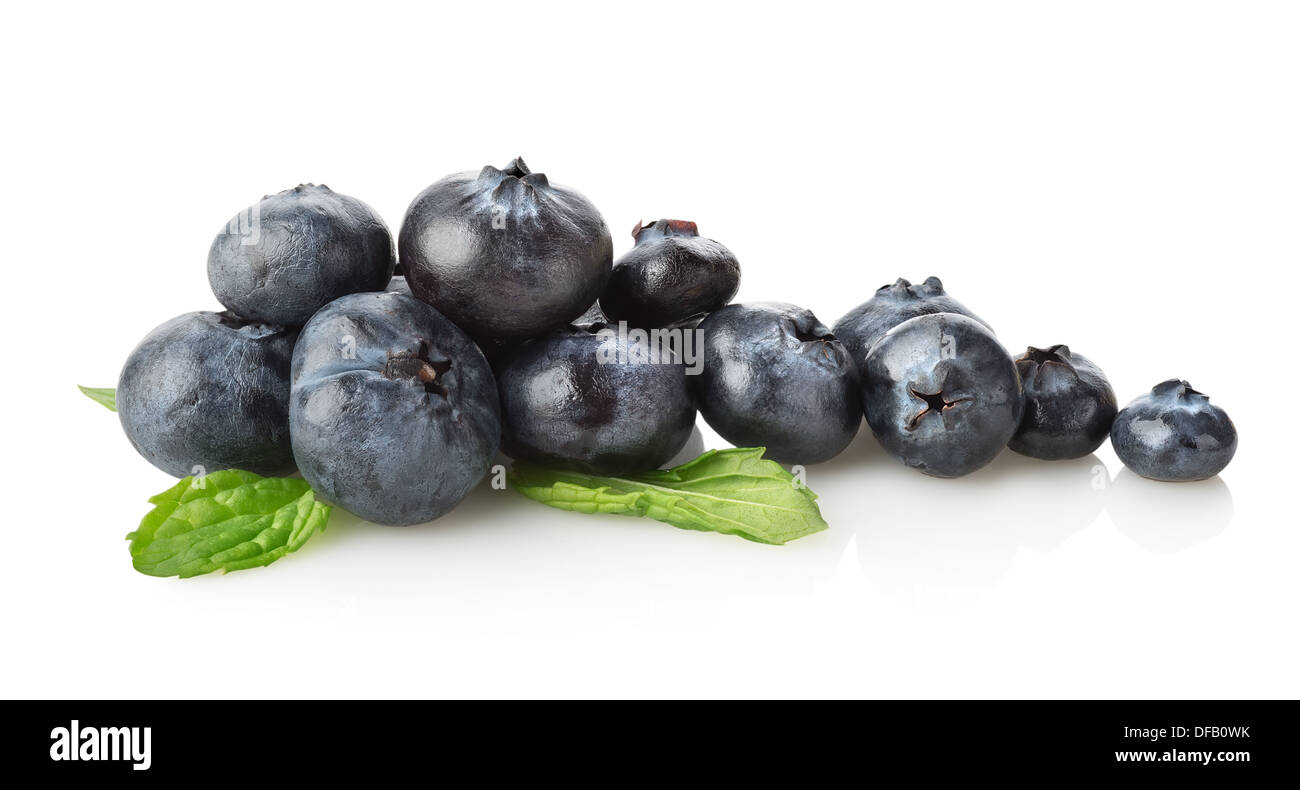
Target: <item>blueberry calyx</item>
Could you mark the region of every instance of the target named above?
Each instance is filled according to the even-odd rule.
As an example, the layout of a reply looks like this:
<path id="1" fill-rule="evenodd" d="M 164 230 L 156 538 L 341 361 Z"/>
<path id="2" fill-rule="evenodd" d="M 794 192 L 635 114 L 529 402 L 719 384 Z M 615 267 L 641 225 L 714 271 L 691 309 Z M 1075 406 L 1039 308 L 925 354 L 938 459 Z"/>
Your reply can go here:
<path id="1" fill-rule="evenodd" d="M 545 174 L 532 172 L 520 157 L 516 157 L 501 170 L 489 165 L 480 170 L 479 181 L 497 182 L 491 193 L 492 198 L 499 202 L 512 203 L 521 198 L 532 199 L 536 197 L 536 189 L 549 187 L 549 181 Z"/>
<path id="2" fill-rule="evenodd" d="M 216 319 L 219 324 L 226 327 L 238 330 L 254 322 L 249 321 L 240 317 L 229 310 L 216 313 Z"/>
<path id="3" fill-rule="evenodd" d="M 1155 385 L 1152 389 L 1152 394 L 1178 401 L 1208 402 L 1209 396 L 1194 389 L 1187 380 L 1171 379 Z"/>
<path id="4" fill-rule="evenodd" d="M 284 327 L 272 324 L 243 318 L 228 310 L 213 314 L 216 322 L 220 325 L 250 337 L 257 338 L 279 333 L 284 331 Z"/>
<path id="5" fill-rule="evenodd" d="M 494 180 L 502 178 L 511 178 L 520 179 L 533 173 L 521 157 L 515 157 L 504 168 L 499 169 L 491 165 L 484 166 L 480 172 L 479 179 L 484 180 Z"/>
<path id="6" fill-rule="evenodd" d="M 1029 362 L 1038 365 L 1056 364 L 1073 368 L 1073 363 L 1069 347 L 1063 344 L 1055 344 L 1046 349 L 1029 346 L 1026 352 L 1018 361 Z"/>
<path id="7" fill-rule="evenodd" d="M 1040 375 L 1040 368 L 1042 375 L 1050 375 L 1049 368 L 1057 368 L 1067 371 L 1077 379 L 1079 374 L 1068 346 L 1064 344 L 1055 344 L 1044 349 L 1028 345 L 1026 352 L 1015 359 L 1017 369 L 1023 381 L 1028 382 Z"/>
<path id="8" fill-rule="evenodd" d="M 313 183 L 302 183 L 290 189 L 285 190 L 277 194 L 281 195 L 290 193 L 297 194 L 301 194 L 312 191 L 332 192 L 328 186 L 324 184 L 317 185 Z M 265 194 L 261 200 L 266 200 L 276 196 L 271 194 Z"/>
<path id="9" fill-rule="evenodd" d="M 960 404 L 973 401 L 971 397 L 963 396 L 948 400 L 941 389 L 934 393 L 926 393 L 917 389 L 916 386 L 909 386 L 909 391 L 912 396 L 925 402 L 927 406 L 911 418 L 907 424 L 907 430 L 912 431 L 917 429 L 926 415 L 933 413 L 942 416 L 950 410 Z M 945 429 L 948 423 L 945 419 Z"/>
<path id="10" fill-rule="evenodd" d="M 637 245 L 647 242 L 673 236 L 698 237 L 699 233 L 697 223 L 685 220 L 677 220 L 662 219 L 644 223 L 639 221 L 632 231 L 632 237 Z"/>
<path id="11" fill-rule="evenodd" d="M 789 318 L 786 328 L 787 333 L 805 347 L 820 349 L 824 357 L 829 360 L 834 360 L 834 348 L 833 344 L 837 343 L 837 339 L 830 329 L 818 321 L 810 313 L 805 316 L 793 316 Z"/>
<path id="12" fill-rule="evenodd" d="M 899 278 L 892 284 L 887 284 L 882 286 L 877 289 L 877 293 L 889 291 L 900 293 L 906 293 L 912 284 L 904 278 Z"/>
<path id="13" fill-rule="evenodd" d="M 391 380 L 415 380 L 421 383 L 426 393 L 438 395 L 446 399 L 449 391 L 439 382 L 439 377 L 451 370 L 451 362 L 447 360 L 433 360 L 429 358 L 430 347 L 427 341 L 421 341 L 417 352 L 400 352 L 396 354 L 389 353 L 382 375 Z"/>
<path id="14" fill-rule="evenodd" d="M 521 178 L 533 174 L 521 157 L 516 157 L 507 164 L 503 171 L 512 176 Z"/>
<path id="15" fill-rule="evenodd" d="M 521 198 L 530 198 L 535 197 L 535 189 L 532 185 L 513 177 L 508 177 L 501 180 L 499 184 L 494 188 L 491 194 L 494 201 L 510 204 Z"/>
<path id="16" fill-rule="evenodd" d="M 936 296 L 944 293 L 942 282 L 936 276 L 930 276 L 919 285 L 915 286 L 908 280 L 904 278 L 899 278 L 892 284 L 882 286 L 877 290 L 878 294 L 888 293 L 895 298 L 909 300 L 920 300 L 927 296 Z"/>
<path id="17" fill-rule="evenodd" d="M 825 344 L 835 341 L 836 337 L 825 327 L 819 324 L 809 327 L 803 327 L 795 324 L 793 335 L 802 343 L 817 342 Z"/>

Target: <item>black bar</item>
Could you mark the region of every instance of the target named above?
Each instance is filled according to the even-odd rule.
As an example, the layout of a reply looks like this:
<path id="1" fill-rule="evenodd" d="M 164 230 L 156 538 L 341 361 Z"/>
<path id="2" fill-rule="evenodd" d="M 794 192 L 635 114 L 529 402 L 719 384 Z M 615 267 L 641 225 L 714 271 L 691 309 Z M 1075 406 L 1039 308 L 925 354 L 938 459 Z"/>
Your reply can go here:
<path id="1" fill-rule="evenodd" d="M 920 779 L 1030 776 L 1118 778 L 1129 776 L 1182 778 L 1197 774 L 1218 777 L 1295 770 L 1296 702 L 1165 701 L 991 702 L 503 702 L 51 701 L 5 703 L 3 742 L 5 771 L 30 770 L 41 776 L 79 778 L 111 773 L 127 780 L 274 777 L 338 779 L 341 775 L 451 778 L 450 768 L 487 780 L 600 778 L 607 782 L 702 779 L 706 773 L 731 779 L 742 776 L 809 783 L 847 770 L 870 782 L 878 770 L 904 770 Z M 80 740 L 105 745 L 102 728 L 136 728 L 138 748 L 149 727 L 149 768 L 137 771 L 130 755 L 117 760 L 53 760 L 51 750 L 67 758 L 74 720 Z M 109 733 L 109 743 L 124 737 L 121 729 Z"/>

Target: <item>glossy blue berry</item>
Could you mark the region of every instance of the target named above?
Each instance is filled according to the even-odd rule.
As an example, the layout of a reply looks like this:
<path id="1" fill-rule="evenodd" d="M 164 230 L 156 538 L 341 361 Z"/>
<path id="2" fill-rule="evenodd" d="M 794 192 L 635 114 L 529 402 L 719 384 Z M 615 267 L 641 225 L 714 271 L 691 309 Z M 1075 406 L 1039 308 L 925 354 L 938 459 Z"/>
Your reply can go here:
<path id="1" fill-rule="evenodd" d="M 1195 390 L 1184 380 L 1171 379 L 1158 384 L 1148 393 L 1134 400 L 1118 413 L 1111 430 L 1112 446 L 1123 463 L 1139 475 L 1156 480 L 1176 482 L 1206 479 L 1221 472 L 1234 457 L 1238 440 L 1235 426 L 1224 410 L 1210 402 L 1208 396 Z"/>
<path id="2" fill-rule="evenodd" d="M 229 313 L 193 312 L 176 317 L 151 331 L 129 355 L 117 383 L 117 405 L 121 424 L 133 446 L 150 462 L 169 474 L 180 477 L 234 468 L 265 475 L 285 475 L 294 469 L 288 418 L 290 362 L 297 330 L 247 321 Z"/>
<path id="3" fill-rule="evenodd" d="M 1015 360 L 1025 393 L 1025 412 L 1018 430 L 1009 444 L 1010 449 L 1027 456 L 1047 460 L 1060 460 L 1084 457 L 1096 450 L 1107 438 L 1118 409 L 1115 395 L 1104 373 L 1087 358 L 1063 345 L 1054 345 L 1044 349 L 1031 347 Z"/>
<path id="4" fill-rule="evenodd" d="M 327 186 L 306 184 L 265 197 L 228 224 L 227 229 L 215 237 L 208 254 L 208 276 L 216 297 L 229 310 L 247 319 L 286 326 L 301 326 L 321 307 L 340 296 L 357 292 L 383 290 L 394 271 L 394 245 L 387 226 L 370 206 L 354 198 L 333 192 Z"/>
<path id="5" fill-rule="evenodd" d="M 656 220 L 644 225 L 638 223 L 632 233 L 636 245 L 615 263 L 609 282 L 600 298 L 600 306 L 611 322 L 625 321 L 633 327 L 665 327 L 695 316 L 701 316 L 726 306 L 735 295 L 740 283 L 740 267 L 735 255 L 719 242 L 700 236 L 696 223 L 682 220 Z"/>
<path id="6" fill-rule="evenodd" d="M 864 411 L 874 435 L 888 453 L 906 465 L 936 477 L 955 477 L 968 474 L 991 462 L 1015 434 L 1023 412 L 1023 392 L 1014 361 L 989 330 L 973 319 L 952 313 L 936 313 L 910 319 L 892 328 L 872 346 L 861 374 Z"/>
<path id="7" fill-rule="evenodd" d="M 435 519 L 457 505 L 487 472 L 498 447 L 501 428 L 495 380 L 486 360 L 471 339 L 429 305 L 398 292 L 374 292 L 344 296 L 321 309 L 303 329 L 293 355 L 290 418 L 293 452 L 304 478 L 322 498 L 368 520 L 382 524 L 407 525 Z"/>
<path id="8" fill-rule="evenodd" d="M 608 228 L 596 207 L 576 190 L 550 183 L 545 174 L 533 173 L 518 157 L 502 169 L 488 166 L 479 171 L 449 175 L 424 190 L 409 207 L 398 237 L 403 271 L 414 294 L 436 308 L 477 340 L 536 337 L 566 325 L 597 300 L 609 276 L 612 263 L 612 242 Z"/>
<path id="9" fill-rule="evenodd" d="M 710 314 L 697 328 L 704 338 L 701 373 L 693 378 L 701 414 L 712 428 L 731 444 L 741 447 L 765 446 L 767 456 L 781 463 L 810 464 L 825 461 L 839 454 L 852 440 L 861 425 L 862 411 L 855 369 L 845 349 L 811 311 L 784 303 L 731 304 Z"/>
<path id="10" fill-rule="evenodd" d="M 697 414 L 685 367 L 680 359 L 598 323 L 578 327 L 574 325 L 521 345 L 497 365 L 504 429 L 504 451 L 513 458 L 596 474 L 632 473 L 656 468 L 675 455 L 689 437 Z"/>

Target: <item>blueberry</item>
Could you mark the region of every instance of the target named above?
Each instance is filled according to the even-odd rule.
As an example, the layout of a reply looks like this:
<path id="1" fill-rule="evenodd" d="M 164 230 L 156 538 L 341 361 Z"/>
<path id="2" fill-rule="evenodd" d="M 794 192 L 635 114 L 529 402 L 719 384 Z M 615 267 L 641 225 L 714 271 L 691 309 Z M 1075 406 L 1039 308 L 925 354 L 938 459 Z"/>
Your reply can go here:
<path id="1" fill-rule="evenodd" d="M 297 331 L 248 321 L 228 313 L 194 312 L 179 316 L 152 330 L 129 355 L 116 386 L 120 421 L 131 443 L 151 464 L 176 477 L 235 468 L 266 475 L 288 474 L 294 469 L 288 422 L 290 361 Z"/>
<path id="2" fill-rule="evenodd" d="M 735 295 L 740 283 L 740 268 L 735 255 L 720 243 L 700 236 L 695 222 L 676 220 L 657 220 L 644 225 L 638 223 L 631 233 L 636 245 L 615 263 L 609 282 L 600 298 L 601 307 L 612 322 L 625 321 L 633 327 L 664 327 L 695 315 L 709 313 L 728 304 Z"/>
<path id="3" fill-rule="evenodd" d="M 912 285 L 909 281 L 900 278 L 892 285 L 882 286 L 871 299 L 850 311 L 835 324 L 833 332 L 849 351 L 853 360 L 860 365 L 872 347 L 888 330 L 909 319 L 923 315 L 939 313 L 953 313 L 971 317 L 981 324 L 987 325 L 956 300 L 947 295 L 940 280 L 932 275 L 919 285 Z"/>
<path id="4" fill-rule="evenodd" d="M 1025 411 L 1019 429 L 1009 444 L 1010 449 L 1027 456 L 1047 460 L 1075 459 L 1089 455 L 1106 440 L 1117 412 L 1116 397 L 1104 373 L 1083 355 L 1072 352 L 1066 345 L 1053 345 L 1046 349 L 1031 347 L 1015 361 L 1025 392 Z"/>
<path id="5" fill-rule="evenodd" d="M 1015 363 L 987 327 L 971 318 L 953 313 L 936 313 L 909 319 L 891 329 L 871 347 L 861 371 L 864 412 L 871 429 L 886 451 L 908 466 L 937 477 L 956 477 L 975 471 L 992 461 L 1015 434 L 1023 412 L 1023 393 Z"/>
<path id="6" fill-rule="evenodd" d="M 215 237 L 208 255 L 209 282 L 219 301 L 235 314 L 253 320 L 295 327 L 302 325 L 321 307 L 344 294 L 383 290 L 394 270 L 393 240 L 383 221 L 371 207 L 356 199 L 333 192 L 327 186 L 307 184 L 264 198 L 228 224 L 227 229 Z"/>
<path id="7" fill-rule="evenodd" d="M 854 368 L 845 348 L 810 311 L 787 303 L 732 304 L 710 314 L 698 327 L 703 336 L 702 371 L 694 380 L 700 412 L 711 427 L 734 446 L 766 446 L 767 456 L 781 463 L 817 463 L 836 456 L 851 442 L 861 424 L 862 410 Z"/>
<path id="8" fill-rule="evenodd" d="M 1234 456 L 1237 446 L 1237 433 L 1233 422 L 1222 409 L 1210 403 L 1208 396 L 1195 390 L 1184 380 L 1171 379 L 1156 385 L 1151 392 L 1136 399 L 1119 412 L 1111 429 L 1112 446 L 1123 463 L 1142 477 L 1164 481 L 1194 481 L 1212 477 L 1224 469 Z"/>
<path id="9" fill-rule="evenodd" d="M 435 519 L 458 504 L 486 473 L 498 448 L 501 426 L 494 378 L 484 356 L 465 334 L 426 303 L 396 292 L 378 292 L 347 295 L 322 308 L 304 328 L 294 351 L 289 415 L 294 455 L 303 476 L 322 497 L 365 519 L 382 524 L 407 525 Z"/>
<path id="10" fill-rule="evenodd" d="M 523 345 L 498 369 L 503 421 L 505 425 L 504 450 L 510 457 L 598 474 L 624 474 L 656 468 L 672 457 L 688 441 L 695 419 L 695 406 L 684 364 L 676 354 L 660 352 L 659 346 L 619 333 L 606 325 L 594 324 L 584 327 L 571 326 Z"/>
<path id="11" fill-rule="evenodd" d="M 502 170 L 488 166 L 479 171 L 449 175 L 423 191 L 409 207 L 399 235 L 400 256 L 414 295 L 431 304 L 476 339 L 539 336 L 569 323 L 597 299 L 609 276 L 613 246 L 609 231 L 597 209 L 577 191 L 550 183 L 544 174 L 531 172 L 521 159 L 515 159 Z"/>

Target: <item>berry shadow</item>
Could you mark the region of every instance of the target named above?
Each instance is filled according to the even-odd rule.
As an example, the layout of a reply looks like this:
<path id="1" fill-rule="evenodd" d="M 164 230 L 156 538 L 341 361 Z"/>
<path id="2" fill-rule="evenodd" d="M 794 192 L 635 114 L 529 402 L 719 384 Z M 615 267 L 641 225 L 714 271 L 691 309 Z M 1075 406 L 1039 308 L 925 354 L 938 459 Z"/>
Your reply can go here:
<path id="1" fill-rule="evenodd" d="M 1232 520 L 1234 506 L 1231 490 L 1219 475 L 1201 481 L 1173 483 L 1149 480 L 1124 467 L 1114 478 L 1108 508 L 1110 519 L 1120 532 L 1146 550 L 1156 554 L 1172 554 L 1205 542 L 1221 534 Z"/>
<path id="2" fill-rule="evenodd" d="M 879 450 L 852 448 L 865 461 L 853 486 L 858 504 L 840 513 L 826 513 L 829 521 L 856 534 L 860 565 L 872 584 L 890 593 L 920 595 L 937 590 L 993 588 L 1011 567 L 1021 549 L 1044 553 L 1055 551 L 1072 536 L 1092 525 L 1105 509 L 1109 477 L 1105 465 L 1094 455 L 1072 461 L 1042 462 L 1005 451 L 986 468 L 960 479 L 931 478 L 894 462 Z M 810 475 L 810 484 L 823 495 L 823 502 L 850 496 L 850 491 L 819 490 Z"/>

